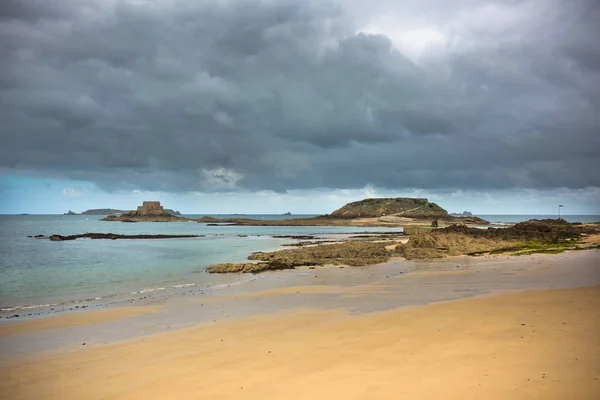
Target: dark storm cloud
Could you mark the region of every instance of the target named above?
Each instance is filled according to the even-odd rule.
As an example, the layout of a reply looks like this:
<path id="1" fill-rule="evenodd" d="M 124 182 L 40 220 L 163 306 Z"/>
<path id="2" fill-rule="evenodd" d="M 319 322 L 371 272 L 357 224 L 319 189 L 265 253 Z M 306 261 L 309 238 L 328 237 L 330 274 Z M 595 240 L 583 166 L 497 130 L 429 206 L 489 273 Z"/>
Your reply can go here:
<path id="1" fill-rule="evenodd" d="M 333 3 L 318 1 L 251 2 L 239 0 L 200 3 L 195 1 L 10 1 L 0 5 L 0 135 L 0 167 L 49 173 L 96 182 L 105 189 L 125 188 L 167 191 L 253 189 L 357 188 L 368 184 L 388 188 L 405 187 L 483 189 L 518 187 L 543 188 L 600 186 L 598 169 L 600 89 L 599 9 L 594 2 L 456 2 L 450 10 L 444 1 L 428 1 L 421 12 L 411 1 L 401 10 L 396 3 L 374 2 L 370 12 L 377 13 L 377 6 L 425 20 L 445 31 L 445 45 L 430 48 L 418 60 L 409 58 L 387 35 L 357 33 L 371 16 L 352 2 Z"/>

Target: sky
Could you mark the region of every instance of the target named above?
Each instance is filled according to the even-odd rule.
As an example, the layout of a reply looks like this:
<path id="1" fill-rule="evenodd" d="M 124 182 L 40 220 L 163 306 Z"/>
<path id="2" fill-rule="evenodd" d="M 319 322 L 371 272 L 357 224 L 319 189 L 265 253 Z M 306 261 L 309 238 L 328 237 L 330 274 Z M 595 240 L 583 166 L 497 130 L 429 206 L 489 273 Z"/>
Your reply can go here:
<path id="1" fill-rule="evenodd" d="M 105 207 L 132 209 L 144 200 L 160 200 L 164 206 L 188 213 L 328 213 L 348 202 L 368 197 L 424 196 L 453 212 L 471 211 L 482 214 L 553 214 L 561 203 L 565 214 L 600 214 L 600 16 L 600 2 L 591 0 L 404 0 L 257 0 L 2 0 L 0 12 L 0 213 L 58 213 Z"/>

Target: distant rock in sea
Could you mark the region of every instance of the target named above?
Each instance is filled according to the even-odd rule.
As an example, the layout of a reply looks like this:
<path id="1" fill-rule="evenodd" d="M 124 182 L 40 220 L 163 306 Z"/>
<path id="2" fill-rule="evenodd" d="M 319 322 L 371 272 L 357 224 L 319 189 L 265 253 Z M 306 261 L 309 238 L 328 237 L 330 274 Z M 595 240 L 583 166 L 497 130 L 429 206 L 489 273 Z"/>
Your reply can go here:
<path id="1" fill-rule="evenodd" d="M 452 216 L 461 217 L 468 217 L 473 216 L 472 212 L 468 211 L 464 211 L 461 213 L 453 213 L 449 214 Z"/>
<path id="2" fill-rule="evenodd" d="M 69 210 L 68 212 L 63 214 L 64 215 L 79 215 L 73 212 L 74 211 Z"/>
<path id="3" fill-rule="evenodd" d="M 291 212 L 287 212 L 281 215 L 287 216 L 291 216 L 292 215 Z"/>

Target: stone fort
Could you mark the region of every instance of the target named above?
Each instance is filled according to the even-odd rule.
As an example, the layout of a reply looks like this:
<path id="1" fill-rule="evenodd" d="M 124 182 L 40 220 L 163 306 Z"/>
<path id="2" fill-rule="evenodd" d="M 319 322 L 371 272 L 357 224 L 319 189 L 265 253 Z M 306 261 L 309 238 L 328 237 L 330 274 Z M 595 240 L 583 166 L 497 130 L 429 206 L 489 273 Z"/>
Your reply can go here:
<path id="1" fill-rule="evenodd" d="M 142 206 L 138 206 L 137 208 L 137 212 L 142 215 L 148 215 L 163 214 L 165 213 L 163 207 L 161 206 L 159 201 L 144 201 Z"/>

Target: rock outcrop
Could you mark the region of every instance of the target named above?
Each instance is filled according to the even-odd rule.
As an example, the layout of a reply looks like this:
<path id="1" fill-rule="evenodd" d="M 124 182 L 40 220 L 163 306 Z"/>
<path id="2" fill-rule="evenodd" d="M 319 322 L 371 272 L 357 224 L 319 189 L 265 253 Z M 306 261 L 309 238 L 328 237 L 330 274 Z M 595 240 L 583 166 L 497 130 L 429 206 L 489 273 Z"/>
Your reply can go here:
<path id="1" fill-rule="evenodd" d="M 386 244 L 378 242 L 373 243 L 358 241 L 350 241 L 345 243 L 325 244 L 316 246 L 282 250 L 273 252 L 259 252 L 251 254 L 247 259 L 261 262 L 232 264 L 233 263 L 218 264 L 207 267 L 207 273 L 230 273 L 234 272 L 255 273 L 270 270 L 292 269 L 301 266 L 341 265 L 356 266 L 362 266 L 380 263 L 388 261 L 392 253 L 385 248 Z"/>
<path id="2" fill-rule="evenodd" d="M 579 246 L 582 235 L 590 235 L 598 233 L 594 228 L 561 220 L 545 219 L 547 220 L 530 220 L 505 228 L 492 228 L 484 229 L 470 228 L 464 225 L 453 225 L 445 228 L 413 233 L 406 244 L 398 245 L 396 249 L 398 253 L 408 259 L 416 259 L 439 258 L 467 254 L 471 255 L 511 253 L 518 254 L 548 253 L 552 254 L 567 250 L 581 250 L 585 248 Z"/>

